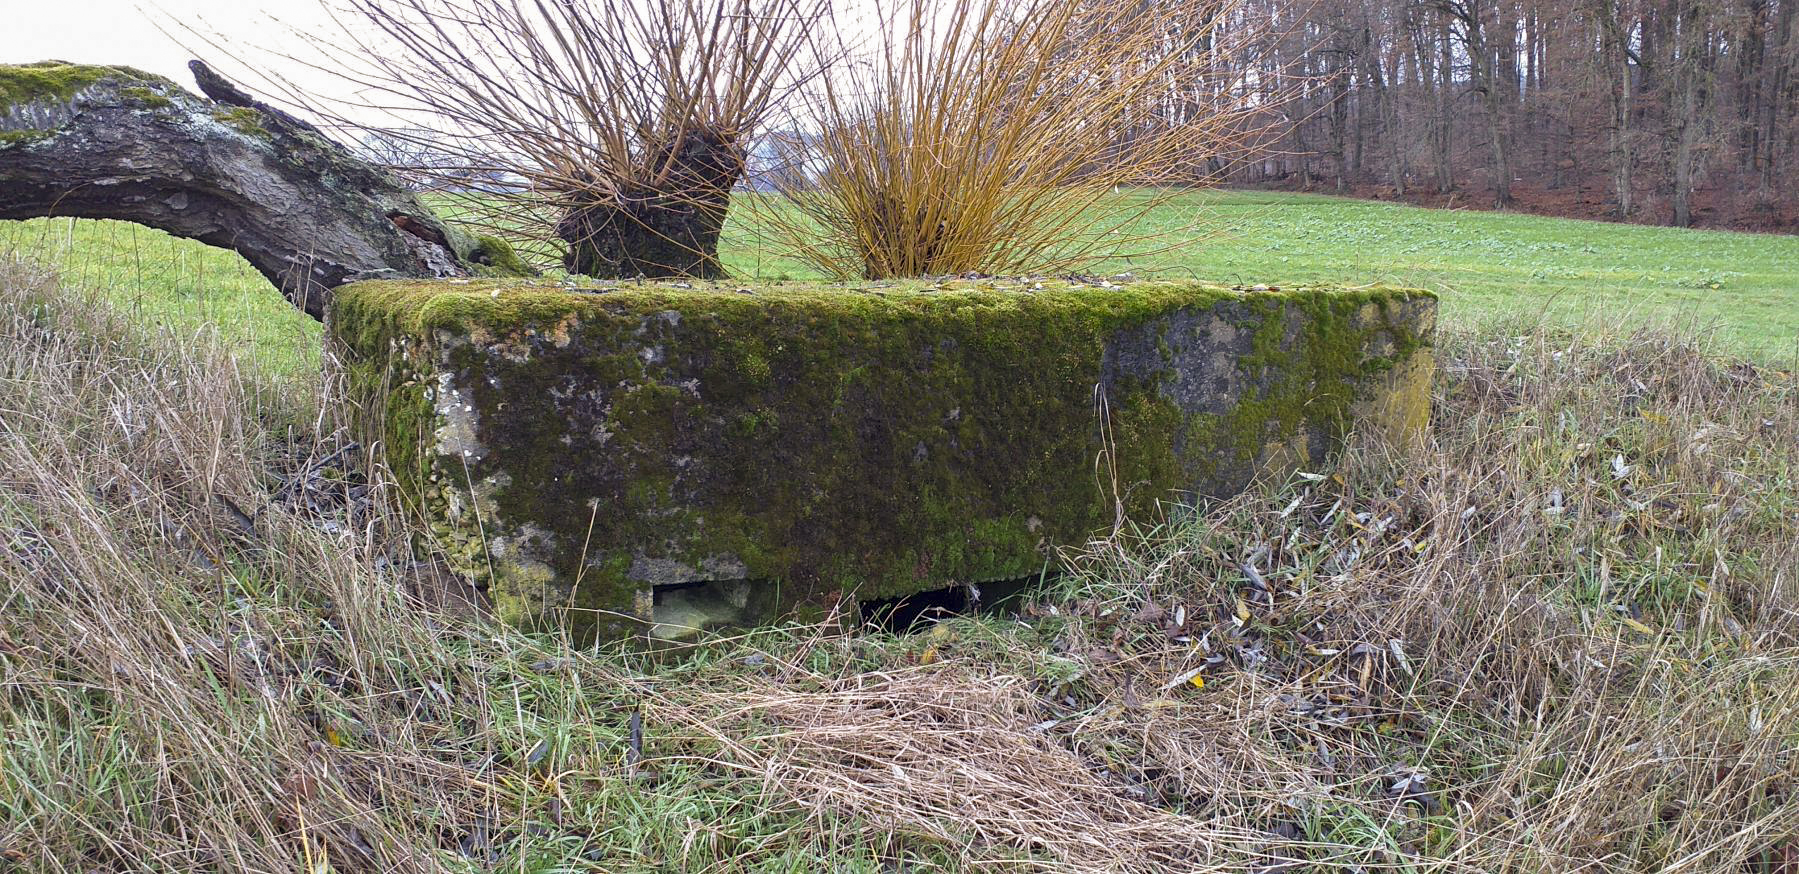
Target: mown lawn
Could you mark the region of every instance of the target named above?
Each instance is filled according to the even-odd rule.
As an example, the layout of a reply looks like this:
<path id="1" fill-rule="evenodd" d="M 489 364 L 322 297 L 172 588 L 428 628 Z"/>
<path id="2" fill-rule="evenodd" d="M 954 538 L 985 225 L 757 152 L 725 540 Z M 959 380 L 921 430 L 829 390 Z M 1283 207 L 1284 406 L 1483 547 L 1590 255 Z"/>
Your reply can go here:
<path id="1" fill-rule="evenodd" d="M 1724 347 L 1765 360 L 1787 363 L 1799 352 L 1799 237 L 1649 227 L 1475 211 L 1448 211 L 1330 197 L 1262 192 L 1214 192 L 1184 198 L 1149 215 L 1144 230 L 1163 235 L 1155 256 L 1103 264 L 1100 271 L 1194 277 L 1233 284 L 1386 283 L 1428 288 L 1442 293 L 1445 324 L 1465 327 L 1513 317 L 1577 324 L 1670 323 L 1717 330 Z M 61 268 L 72 284 L 109 289 L 113 298 L 178 331 L 215 323 L 235 346 L 287 372 L 312 366 L 318 327 L 293 311 L 240 257 L 125 223 L 58 219 L 0 223 L 0 253 L 10 249 Z M 727 229 L 723 258 L 744 279 L 809 278 L 812 274 L 736 221 Z"/>
<path id="2" fill-rule="evenodd" d="M 1225 192 L 1195 197 L 1197 215 L 1217 235 L 1146 267 L 1190 270 L 1201 277 L 1249 283 L 1299 282 L 1390 283 L 1428 288 L 1444 295 L 1445 318 L 1465 327 L 1497 317 L 1547 315 L 1558 321 L 1683 321 L 1699 327 L 1716 325 L 1726 346 L 1787 362 L 1799 348 L 1799 237 L 1643 226 L 1480 211 L 1450 211 L 1332 197 L 1256 192 Z M 1173 210 L 1154 218 L 1175 225 L 1187 217 Z"/>

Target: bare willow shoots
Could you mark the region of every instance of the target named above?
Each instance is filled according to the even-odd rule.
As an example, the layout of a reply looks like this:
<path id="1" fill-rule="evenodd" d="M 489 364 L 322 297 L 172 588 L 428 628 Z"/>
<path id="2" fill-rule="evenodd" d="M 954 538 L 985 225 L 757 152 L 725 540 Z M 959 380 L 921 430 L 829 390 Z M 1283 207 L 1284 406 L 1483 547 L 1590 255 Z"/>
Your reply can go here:
<path id="1" fill-rule="evenodd" d="M 823 0 L 347 0 L 338 20 L 350 44 L 332 47 L 338 74 L 362 91 L 361 105 L 335 108 L 331 114 L 421 158 L 409 171 L 447 189 L 465 192 L 464 216 L 492 227 L 521 233 L 561 249 L 569 271 L 598 276 L 718 275 L 717 240 L 731 191 L 744 173 L 746 142 L 770 108 L 816 65 L 806 50 L 808 29 L 823 15 Z M 384 125 L 370 125 L 371 114 L 386 118 Z"/>
<path id="2" fill-rule="evenodd" d="M 841 50 L 854 60 L 802 92 L 794 134 L 782 140 L 785 170 L 775 178 L 781 198 L 758 209 L 762 231 L 834 277 L 872 277 L 1058 271 L 1141 249 L 1153 237 L 1133 230 L 1133 221 L 1177 192 L 1169 183 L 1204 184 L 1271 125 L 1282 76 L 1245 63 L 1266 27 L 1248 22 L 1239 0 L 1087 0 L 907 0 L 879 25 L 881 37 L 870 51 Z M 1119 188 L 1156 186 L 1145 192 L 1118 197 Z"/>

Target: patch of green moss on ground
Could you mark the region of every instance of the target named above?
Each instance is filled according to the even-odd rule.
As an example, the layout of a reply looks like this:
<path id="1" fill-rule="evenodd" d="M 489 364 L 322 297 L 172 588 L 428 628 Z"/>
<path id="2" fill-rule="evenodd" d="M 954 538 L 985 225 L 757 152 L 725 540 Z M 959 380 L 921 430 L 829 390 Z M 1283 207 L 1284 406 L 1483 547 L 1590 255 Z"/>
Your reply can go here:
<path id="1" fill-rule="evenodd" d="M 263 125 L 263 117 L 261 113 L 252 108 L 218 105 L 213 108 L 211 114 L 214 119 L 240 133 L 258 139 L 268 139 L 271 134 Z"/>
<path id="2" fill-rule="evenodd" d="M 339 290 L 334 329 L 352 346 L 378 351 L 395 336 L 469 338 L 448 347 L 436 365 L 456 375 L 492 455 L 471 464 L 474 479 L 494 476 L 500 518 L 547 528 L 560 551 L 557 574 L 580 581 L 574 616 L 626 609 L 640 586 L 613 549 L 634 549 L 696 568 L 715 555 L 742 562 L 744 577 L 780 581 L 783 606 L 821 603 L 843 592 L 880 598 L 950 582 L 1036 574 L 1048 547 L 1081 542 L 1117 516 L 1143 517 L 1216 464 L 1247 468 L 1273 434 L 1301 434 L 1340 422 L 1353 402 L 1373 325 L 1359 323 L 1364 305 L 1396 293 L 1299 292 L 1257 296 L 1187 283 L 1145 283 L 1111 290 L 1071 287 L 999 292 L 953 285 L 849 290 L 810 286 L 737 289 L 618 285 L 585 293 L 513 283 L 383 282 Z M 1248 386 L 1229 412 L 1217 416 L 1181 409 L 1155 377 L 1120 377 L 1108 386 L 1105 426 L 1096 407 L 1095 382 L 1117 337 L 1178 312 L 1212 312 L 1223 306 L 1254 336 L 1253 351 L 1236 362 Z"/>
<path id="3" fill-rule="evenodd" d="M 79 65 L 60 61 L 46 61 L 21 65 L 0 65 L 0 113 L 24 104 L 48 99 L 66 102 L 84 89 L 108 78 L 163 85 L 174 87 L 168 79 L 124 66 Z"/>

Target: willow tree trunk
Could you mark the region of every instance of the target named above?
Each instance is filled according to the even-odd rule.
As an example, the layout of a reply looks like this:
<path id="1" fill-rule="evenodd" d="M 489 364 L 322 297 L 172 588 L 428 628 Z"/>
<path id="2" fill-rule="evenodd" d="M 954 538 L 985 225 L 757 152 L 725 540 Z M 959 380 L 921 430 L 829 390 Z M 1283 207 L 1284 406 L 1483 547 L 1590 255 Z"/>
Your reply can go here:
<path id="1" fill-rule="evenodd" d="M 238 252 L 303 311 L 322 319 L 332 289 L 358 279 L 461 276 L 516 262 L 496 239 L 475 240 L 446 226 L 392 175 L 359 159 L 314 126 L 253 99 L 197 61 L 191 65 L 206 100 L 164 78 L 123 67 L 85 66 L 54 62 L 0 67 L 0 219 L 63 216 L 127 220 Z"/>
<path id="2" fill-rule="evenodd" d="M 733 187 L 743 176 L 746 158 L 734 137 L 718 132 L 686 131 L 673 142 L 653 150 L 648 157 L 646 178 L 603 196 L 579 195 L 558 224 L 556 234 L 568 245 L 563 263 L 569 272 L 604 278 L 669 277 L 723 278 L 726 274 L 718 258 L 718 243 Z"/>

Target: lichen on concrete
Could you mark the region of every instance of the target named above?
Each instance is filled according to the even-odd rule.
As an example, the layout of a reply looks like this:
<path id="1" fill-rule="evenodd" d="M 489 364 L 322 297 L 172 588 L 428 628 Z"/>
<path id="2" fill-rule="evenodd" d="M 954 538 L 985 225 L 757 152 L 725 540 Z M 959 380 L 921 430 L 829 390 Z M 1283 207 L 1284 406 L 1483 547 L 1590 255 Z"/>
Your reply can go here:
<path id="1" fill-rule="evenodd" d="M 651 629 L 654 596 L 670 585 L 752 579 L 772 612 L 820 613 L 836 602 L 1037 573 L 1053 548 L 1082 542 L 1125 514 L 1148 519 L 1165 503 L 1233 493 L 1263 469 L 1317 461 L 1353 426 L 1407 430 L 1428 414 L 1429 344 L 1435 301 L 1427 292 L 1387 289 L 1242 292 L 1194 283 L 1141 283 L 1104 289 L 1049 282 L 999 289 L 952 283 L 859 288 L 626 285 L 580 290 L 523 283 L 364 282 L 338 290 L 331 321 L 369 437 L 381 439 L 404 492 L 434 521 L 440 539 L 465 570 L 490 577 L 502 616 L 521 623 L 561 622 L 608 637 Z"/>

